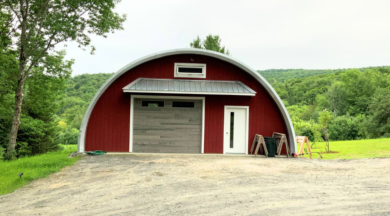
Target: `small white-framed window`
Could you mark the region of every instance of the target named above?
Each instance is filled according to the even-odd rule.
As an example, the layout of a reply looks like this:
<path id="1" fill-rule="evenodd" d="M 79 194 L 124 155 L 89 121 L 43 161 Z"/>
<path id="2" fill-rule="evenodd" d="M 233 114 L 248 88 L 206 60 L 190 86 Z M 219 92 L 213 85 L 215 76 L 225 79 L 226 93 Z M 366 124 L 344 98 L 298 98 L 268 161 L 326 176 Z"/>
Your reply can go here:
<path id="1" fill-rule="evenodd" d="M 175 65 L 174 77 L 178 77 L 195 78 L 206 78 L 206 64 L 192 63 L 175 63 L 174 67 Z"/>

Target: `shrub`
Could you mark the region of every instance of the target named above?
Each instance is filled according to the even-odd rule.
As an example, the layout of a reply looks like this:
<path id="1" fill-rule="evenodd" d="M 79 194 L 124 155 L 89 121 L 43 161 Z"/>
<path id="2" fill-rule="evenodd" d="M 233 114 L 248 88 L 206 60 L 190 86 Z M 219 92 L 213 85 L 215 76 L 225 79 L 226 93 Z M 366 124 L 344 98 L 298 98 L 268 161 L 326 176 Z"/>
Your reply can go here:
<path id="1" fill-rule="evenodd" d="M 66 130 L 61 131 L 58 137 L 57 142 L 63 144 L 76 144 L 78 140 L 79 129 L 78 131 L 77 129 L 68 127 L 68 128 L 64 129 Z"/>

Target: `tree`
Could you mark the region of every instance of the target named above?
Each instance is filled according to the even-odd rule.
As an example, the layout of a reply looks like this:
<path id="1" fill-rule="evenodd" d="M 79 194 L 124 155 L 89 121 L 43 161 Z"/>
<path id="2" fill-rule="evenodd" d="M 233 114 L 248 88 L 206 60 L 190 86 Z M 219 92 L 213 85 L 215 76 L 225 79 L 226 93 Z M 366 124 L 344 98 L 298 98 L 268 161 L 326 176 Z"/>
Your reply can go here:
<path id="1" fill-rule="evenodd" d="M 324 133 L 325 141 L 325 148 L 326 152 L 330 152 L 329 139 L 329 131 L 328 133 L 329 124 L 331 121 L 332 117 L 331 113 L 327 110 L 325 109 L 319 114 L 318 121 L 320 125 L 321 129 Z"/>
<path id="2" fill-rule="evenodd" d="M 122 24 L 126 19 L 125 15 L 122 16 L 112 11 L 116 4 L 120 2 L 119 0 L 23 0 L 16 1 L 14 0 L 5 0 L 0 3 L 1 11 L 9 16 L 5 25 L 9 31 L 2 31 L 0 37 L 8 35 L 12 38 L 10 47 L 17 53 L 18 68 L 16 76 L 17 82 L 15 93 L 15 101 L 14 114 L 7 150 L 8 157 L 11 159 L 15 157 L 15 145 L 20 124 L 20 120 L 25 82 L 28 79 L 37 75 L 45 75 L 63 78 L 69 75 L 69 67 L 61 68 L 58 61 L 62 60 L 62 55 L 55 50 L 56 45 L 69 41 L 74 41 L 78 43 L 81 48 L 91 47 L 91 54 L 95 49 L 91 44 L 90 34 L 94 34 L 105 37 L 107 33 L 122 29 Z M 72 64 L 74 61 L 67 61 L 66 64 Z"/>
<path id="3" fill-rule="evenodd" d="M 194 41 L 189 45 L 193 48 L 203 49 L 210 50 L 222 53 L 228 55 L 230 55 L 229 51 L 226 49 L 225 51 L 225 46 L 221 46 L 221 40 L 219 36 L 217 35 L 211 35 L 211 34 L 205 37 L 207 38 L 202 41 L 198 35 L 196 39 L 192 40 Z"/>
<path id="4" fill-rule="evenodd" d="M 369 107 L 370 113 L 372 114 L 371 123 L 372 121 L 371 133 L 373 137 L 378 137 L 383 136 L 387 134 L 390 134 L 390 90 L 388 89 L 378 89 L 376 93 L 372 99 L 372 101 Z"/>
<path id="5" fill-rule="evenodd" d="M 348 104 L 349 108 L 348 112 L 352 115 L 364 114 L 368 113 L 368 107 L 371 101 L 371 98 L 379 86 L 386 84 L 382 82 L 384 77 L 379 71 L 370 69 L 366 70 L 363 72 L 357 69 L 351 69 L 342 74 L 341 75 L 340 79 L 345 87 L 346 93 L 346 100 Z"/>
<path id="6" fill-rule="evenodd" d="M 332 108 L 335 115 L 344 115 L 347 113 L 348 109 L 347 91 L 345 87 L 342 82 L 333 82 L 327 91 L 326 96 L 331 105 Z"/>

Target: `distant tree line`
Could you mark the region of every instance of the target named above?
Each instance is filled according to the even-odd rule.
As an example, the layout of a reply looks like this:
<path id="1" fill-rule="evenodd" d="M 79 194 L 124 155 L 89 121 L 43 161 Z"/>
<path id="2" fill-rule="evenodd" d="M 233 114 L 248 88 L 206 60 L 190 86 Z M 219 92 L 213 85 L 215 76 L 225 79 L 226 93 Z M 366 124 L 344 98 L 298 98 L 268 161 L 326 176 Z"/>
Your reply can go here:
<path id="1" fill-rule="evenodd" d="M 276 81 L 281 82 L 292 79 L 297 79 L 306 77 L 311 76 L 326 74 L 330 74 L 338 72 L 343 72 L 349 69 L 295 69 L 268 69 L 266 70 L 258 70 L 259 73 L 270 82 Z M 358 68 L 358 70 L 363 71 L 367 69 L 379 68 L 377 67 L 367 67 L 363 68 Z M 383 66 L 380 68 L 389 68 L 389 66 Z"/>

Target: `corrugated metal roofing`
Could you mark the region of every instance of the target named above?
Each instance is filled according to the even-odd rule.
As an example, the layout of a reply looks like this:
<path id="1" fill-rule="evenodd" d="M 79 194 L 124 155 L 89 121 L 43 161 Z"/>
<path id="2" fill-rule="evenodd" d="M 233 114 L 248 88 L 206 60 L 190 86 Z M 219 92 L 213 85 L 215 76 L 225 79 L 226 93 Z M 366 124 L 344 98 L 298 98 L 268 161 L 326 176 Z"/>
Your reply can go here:
<path id="1" fill-rule="evenodd" d="M 133 82 L 123 88 L 123 92 L 144 93 L 154 93 L 177 94 L 196 94 L 201 95 L 205 94 L 212 95 L 232 95 L 251 96 L 255 96 L 256 92 L 254 91 L 246 85 L 239 81 L 225 81 L 203 80 L 172 79 L 161 79 L 143 78 L 139 78 Z"/>

